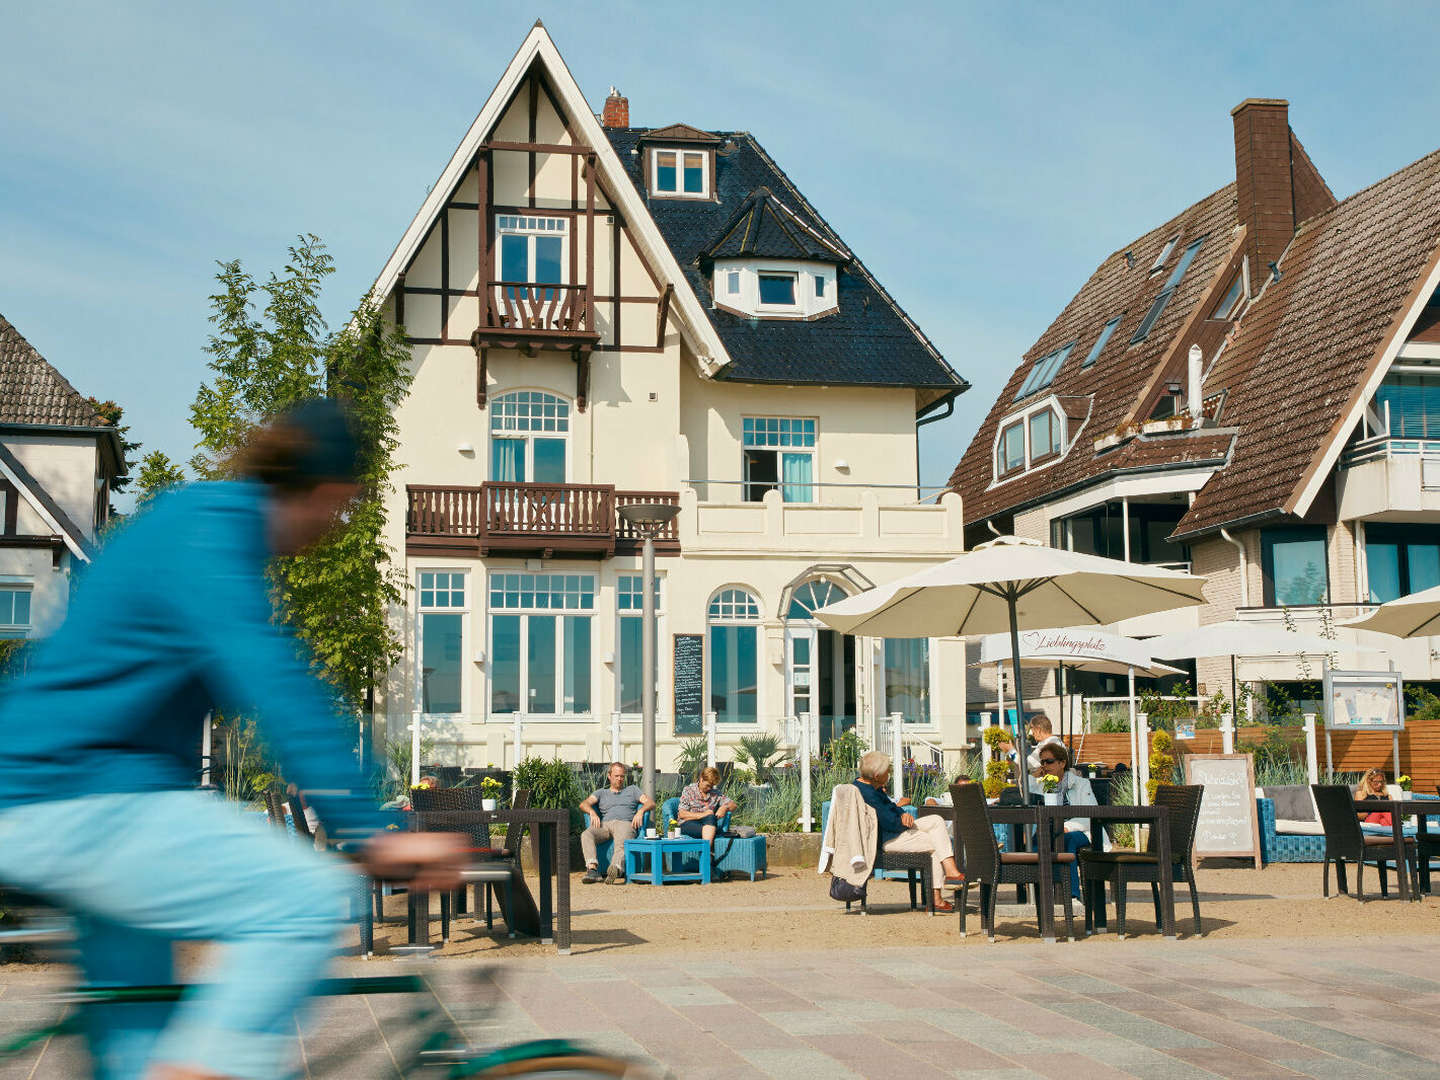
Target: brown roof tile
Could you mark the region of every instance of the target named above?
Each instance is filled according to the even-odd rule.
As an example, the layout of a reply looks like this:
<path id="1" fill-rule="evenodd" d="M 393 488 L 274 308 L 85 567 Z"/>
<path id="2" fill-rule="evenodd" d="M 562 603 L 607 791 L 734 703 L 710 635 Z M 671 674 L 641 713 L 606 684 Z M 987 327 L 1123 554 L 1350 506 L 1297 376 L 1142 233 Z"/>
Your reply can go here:
<path id="1" fill-rule="evenodd" d="M 40 355 L 8 320 L 0 315 L 0 423 L 95 427 L 106 426 L 104 421 L 89 402 L 50 364 Z"/>
<path id="2" fill-rule="evenodd" d="M 1176 531 L 1180 536 L 1210 530 L 1231 522 L 1294 509 L 1301 485 L 1339 435 L 1338 426 L 1353 408 L 1440 247 L 1440 153 L 1436 151 L 1302 224 L 1281 262 L 1281 280 L 1269 284 L 1242 317 L 1205 383 L 1206 395 L 1228 390 L 1222 422 L 1242 429 L 1231 463 L 1206 484 Z"/>

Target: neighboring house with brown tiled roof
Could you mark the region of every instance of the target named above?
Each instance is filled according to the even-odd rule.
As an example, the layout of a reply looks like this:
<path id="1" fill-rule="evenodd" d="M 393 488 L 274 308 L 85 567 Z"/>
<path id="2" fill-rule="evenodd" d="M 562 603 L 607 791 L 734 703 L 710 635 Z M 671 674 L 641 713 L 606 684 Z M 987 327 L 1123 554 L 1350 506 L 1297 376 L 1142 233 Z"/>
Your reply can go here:
<path id="1" fill-rule="evenodd" d="M 964 502 L 970 543 L 998 530 L 1136 562 L 1186 563 L 1209 578 L 1206 608 L 1125 623 L 1124 630 L 1141 636 L 1191 620 L 1284 619 L 1318 627 L 1354 616 L 1357 607 L 1440 584 L 1440 212 L 1440 151 L 1337 203 L 1289 126 L 1287 102 L 1251 99 L 1233 110 L 1237 179 L 1109 256 L 1024 357 L 951 477 Z M 1339 631 L 1341 662 L 1369 666 L 1394 657 L 1408 682 L 1440 679 L 1433 641 L 1380 643 Z M 1241 660 L 1240 679 L 1294 680 L 1297 662 Z M 1198 681 L 1229 693 L 1229 663 L 1201 660 Z"/>
<path id="2" fill-rule="evenodd" d="M 0 315 L 0 508 L 0 639 L 41 635 L 60 623 L 68 606 L 70 572 L 74 561 L 89 562 L 96 552 L 98 534 L 108 518 L 110 486 L 122 469 L 122 449 L 118 431 L 4 317 Z"/>

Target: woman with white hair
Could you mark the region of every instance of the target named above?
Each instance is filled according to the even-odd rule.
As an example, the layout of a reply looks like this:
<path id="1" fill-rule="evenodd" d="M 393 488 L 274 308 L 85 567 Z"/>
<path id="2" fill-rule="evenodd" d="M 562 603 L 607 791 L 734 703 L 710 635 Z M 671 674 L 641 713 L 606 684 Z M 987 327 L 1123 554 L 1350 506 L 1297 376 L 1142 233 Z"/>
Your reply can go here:
<path id="1" fill-rule="evenodd" d="M 876 813 L 879 846 L 886 851 L 926 852 L 931 855 L 935 910 L 945 912 L 954 911 L 953 904 L 943 899 L 941 884 L 950 888 L 958 887 L 965 882 L 952 854 L 952 842 L 941 816 L 915 817 L 886 793 L 891 778 L 891 758 L 881 751 L 868 751 L 859 760 L 860 777 L 854 782 L 862 798 Z"/>

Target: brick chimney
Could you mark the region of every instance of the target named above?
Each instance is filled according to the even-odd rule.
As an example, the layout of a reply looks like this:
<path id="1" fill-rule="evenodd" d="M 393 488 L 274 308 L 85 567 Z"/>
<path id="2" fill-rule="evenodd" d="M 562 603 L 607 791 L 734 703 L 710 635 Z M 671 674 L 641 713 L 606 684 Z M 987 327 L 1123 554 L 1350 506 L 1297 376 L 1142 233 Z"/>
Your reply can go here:
<path id="1" fill-rule="evenodd" d="M 1249 258 L 1252 288 L 1257 289 L 1267 273 L 1268 264 L 1278 259 L 1295 232 L 1296 218 L 1290 130 L 1288 120 L 1288 101 L 1281 99 L 1248 99 L 1232 110 L 1235 138 L 1237 211 L 1239 223 L 1247 227 L 1246 251 Z"/>
<path id="2" fill-rule="evenodd" d="M 613 85 L 609 91 L 609 95 L 605 101 L 602 119 L 603 126 L 607 128 L 628 128 L 630 124 L 629 118 L 628 99 L 620 94 Z"/>

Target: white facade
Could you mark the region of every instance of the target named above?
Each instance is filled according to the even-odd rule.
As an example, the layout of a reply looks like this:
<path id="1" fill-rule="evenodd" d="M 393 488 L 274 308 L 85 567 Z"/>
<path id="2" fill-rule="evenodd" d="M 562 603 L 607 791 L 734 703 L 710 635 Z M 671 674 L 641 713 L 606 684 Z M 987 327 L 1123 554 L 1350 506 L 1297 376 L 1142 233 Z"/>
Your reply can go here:
<path id="1" fill-rule="evenodd" d="M 692 675 L 697 640 L 703 678 L 700 713 L 714 713 L 722 760 L 742 735 L 773 731 L 793 741 L 797 714 L 815 713 L 822 740 L 854 724 L 872 742 L 882 715 L 900 711 L 913 752 L 956 752 L 967 740 L 962 642 L 900 643 L 841 638 L 808 617 L 807 605 L 895 578 L 963 550 L 961 505 L 953 493 L 937 504 L 917 503 L 916 389 L 764 385 L 716 381 L 724 349 L 676 264 L 542 28 L 534 30 L 378 282 L 388 312 L 412 338 L 414 382 L 398 414 L 401 443 L 386 537 L 405 565 L 411 603 L 394 614 L 407 650 L 384 695 L 389 737 L 401 738 L 417 712 L 437 758 L 475 765 L 515 763 L 517 734 L 525 753 L 576 760 L 608 760 L 617 729 L 623 759 L 639 759 L 639 544 L 615 518 L 614 505 L 655 496 L 679 504 L 674 533 L 659 543 L 658 765 L 669 768 L 681 739 L 695 737 L 697 715 L 676 715 L 676 649 L 687 655 L 680 682 Z M 549 287 L 496 286 L 540 266 Z M 828 271 L 827 302 L 835 302 L 834 268 L 796 264 L 801 279 Z M 526 142 L 579 149 L 534 154 L 512 148 Z M 550 92 L 531 99 L 531 72 L 539 72 Z M 495 208 L 492 231 L 483 236 L 484 199 Z"/>

